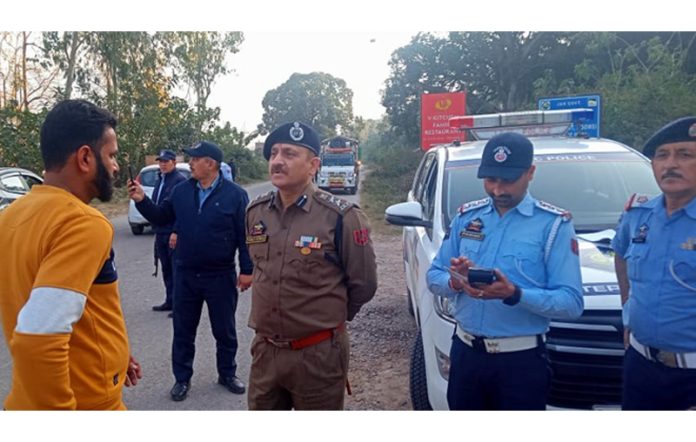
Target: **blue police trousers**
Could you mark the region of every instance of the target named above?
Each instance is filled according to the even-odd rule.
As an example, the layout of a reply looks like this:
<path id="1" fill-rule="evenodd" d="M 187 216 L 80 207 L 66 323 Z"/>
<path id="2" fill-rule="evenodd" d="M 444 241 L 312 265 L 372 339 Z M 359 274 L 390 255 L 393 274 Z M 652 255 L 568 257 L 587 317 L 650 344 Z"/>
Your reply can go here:
<path id="1" fill-rule="evenodd" d="M 544 410 L 550 385 L 550 368 L 544 344 L 534 349 L 505 353 L 487 353 L 483 350 L 470 347 L 455 335 L 453 339 L 450 355 L 451 361 L 447 393 L 448 404 L 451 410 Z"/>
<path id="2" fill-rule="evenodd" d="M 173 303 L 174 281 L 173 276 L 173 261 L 172 256 L 174 252 L 169 246 L 169 233 L 163 234 L 157 233 L 155 239 L 155 244 L 157 256 L 160 263 L 162 277 L 165 287 L 166 294 L 165 303 L 171 306 Z"/>
<path id="3" fill-rule="evenodd" d="M 688 369 L 668 367 L 659 362 L 648 360 L 630 346 L 624 355 L 623 388 L 623 394 L 622 409 L 627 410 L 685 410 L 696 406 L 696 369 Z"/>
<path id="4" fill-rule="evenodd" d="M 216 341 L 217 373 L 223 377 L 236 376 L 236 363 L 235 359 L 238 346 L 235 324 L 235 315 L 238 297 L 236 286 L 236 276 L 233 270 L 222 272 L 197 272 L 179 266 L 175 272 L 175 294 L 173 308 L 174 335 L 172 349 L 172 366 L 176 382 L 186 382 L 192 377 L 196 334 L 200 319 L 203 303 L 207 304 L 209 317 L 213 335 Z"/>

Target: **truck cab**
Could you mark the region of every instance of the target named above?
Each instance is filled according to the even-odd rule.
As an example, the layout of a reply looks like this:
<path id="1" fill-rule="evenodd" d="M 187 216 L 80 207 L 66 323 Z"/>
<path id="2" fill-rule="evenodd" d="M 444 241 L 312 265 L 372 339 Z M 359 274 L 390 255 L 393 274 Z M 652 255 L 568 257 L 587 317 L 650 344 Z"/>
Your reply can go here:
<path id="1" fill-rule="evenodd" d="M 358 156 L 359 154 L 359 142 L 351 138 L 341 136 L 337 136 L 322 141 L 320 158 L 321 160 L 321 167 L 317 176 L 317 184 L 320 189 L 331 191 L 342 190 L 354 194 L 358 191 L 360 163 Z"/>

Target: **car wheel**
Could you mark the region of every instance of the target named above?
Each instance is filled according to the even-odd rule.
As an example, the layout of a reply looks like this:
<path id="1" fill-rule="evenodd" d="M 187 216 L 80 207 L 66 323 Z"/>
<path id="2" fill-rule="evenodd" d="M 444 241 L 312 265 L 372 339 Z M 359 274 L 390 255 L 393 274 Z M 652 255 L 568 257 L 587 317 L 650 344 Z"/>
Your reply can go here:
<path id="1" fill-rule="evenodd" d="M 357 192 L 357 186 L 355 187 L 351 187 L 349 191 L 351 195 L 355 195 Z"/>
<path id="2" fill-rule="evenodd" d="M 432 410 L 432 406 L 429 402 L 427 384 L 426 372 L 423 348 L 422 336 L 419 331 L 415 340 L 411 357 L 410 376 L 410 394 L 412 405 L 414 410 Z"/>
<path id="3" fill-rule="evenodd" d="M 407 287 L 407 293 L 408 311 L 411 316 L 415 318 L 415 313 L 411 296 L 410 291 Z"/>
<path id="4" fill-rule="evenodd" d="M 144 226 L 140 224 L 130 224 L 131 230 L 134 235 L 139 235 L 143 234 L 144 230 Z"/>

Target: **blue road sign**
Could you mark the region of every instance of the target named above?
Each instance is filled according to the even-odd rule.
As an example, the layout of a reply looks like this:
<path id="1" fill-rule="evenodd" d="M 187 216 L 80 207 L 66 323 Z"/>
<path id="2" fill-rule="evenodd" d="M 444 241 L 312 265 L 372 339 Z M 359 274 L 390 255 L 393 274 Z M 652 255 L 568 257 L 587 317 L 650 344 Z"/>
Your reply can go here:
<path id="1" fill-rule="evenodd" d="M 580 124 L 580 129 L 586 136 L 593 137 L 600 137 L 600 121 L 601 97 L 598 95 L 590 95 L 586 96 L 574 96 L 564 97 L 542 98 L 538 100 L 538 106 L 539 110 L 560 110 L 582 108 L 586 108 L 593 109 L 592 118 Z M 576 135 L 577 130 L 572 127 L 568 134 L 572 136 Z"/>

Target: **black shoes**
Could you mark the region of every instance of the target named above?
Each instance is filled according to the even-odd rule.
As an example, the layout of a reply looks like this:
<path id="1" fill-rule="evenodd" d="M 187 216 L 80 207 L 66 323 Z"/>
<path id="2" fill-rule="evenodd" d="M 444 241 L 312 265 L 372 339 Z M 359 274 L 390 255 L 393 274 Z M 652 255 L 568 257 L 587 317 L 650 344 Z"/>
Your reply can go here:
<path id="1" fill-rule="evenodd" d="M 218 379 L 218 383 L 224 386 L 231 392 L 237 394 L 243 394 L 245 391 L 245 385 L 237 376 L 225 377 L 227 378 L 219 377 Z"/>
<path id="2" fill-rule="evenodd" d="M 172 388 L 170 392 L 171 397 L 173 401 L 183 401 L 187 396 L 188 392 L 190 388 L 190 380 L 185 382 L 176 382 Z"/>
<path id="3" fill-rule="evenodd" d="M 166 303 L 160 304 L 162 305 L 153 306 L 152 309 L 154 311 L 170 311 L 173 309 L 172 308 L 171 304 L 169 304 L 165 302 Z"/>

